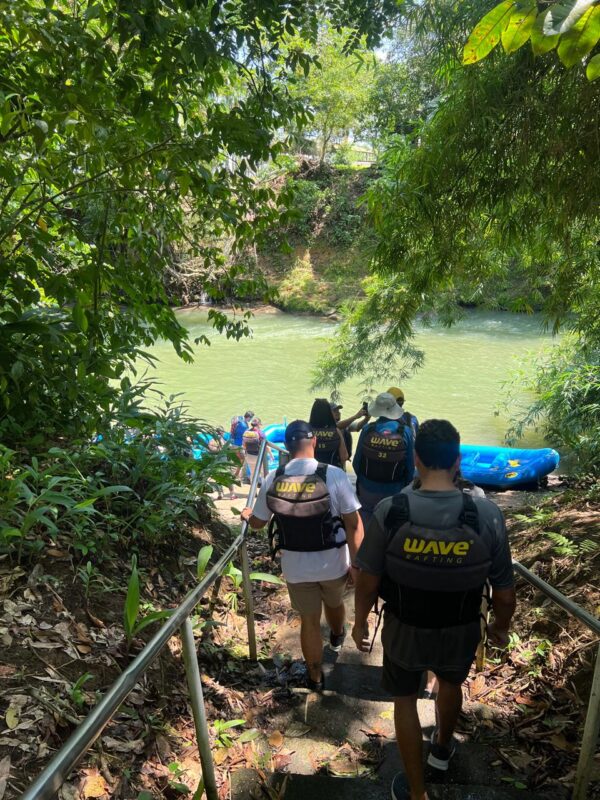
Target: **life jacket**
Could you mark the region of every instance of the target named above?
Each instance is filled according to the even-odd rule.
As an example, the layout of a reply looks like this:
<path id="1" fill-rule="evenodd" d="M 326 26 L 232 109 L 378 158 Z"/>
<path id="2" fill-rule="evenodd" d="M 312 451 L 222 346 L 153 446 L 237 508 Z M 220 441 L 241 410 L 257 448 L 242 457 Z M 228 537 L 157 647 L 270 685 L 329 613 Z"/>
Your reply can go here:
<path id="1" fill-rule="evenodd" d="M 342 467 L 341 460 L 339 454 L 340 439 L 337 427 L 333 426 L 334 427 L 312 428 L 317 440 L 315 454 L 315 458 L 321 463 L 330 464 L 335 466 Z"/>
<path id="2" fill-rule="evenodd" d="M 378 483 L 401 483 L 406 481 L 407 449 L 404 433 L 406 426 L 399 420 L 380 423 L 375 423 L 365 428 L 365 433 L 362 444 L 362 456 L 360 464 L 359 474 Z"/>
<path id="3" fill-rule="evenodd" d="M 273 514 L 269 528 L 269 540 L 273 556 L 280 549 L 301 552 L 315 552 L 342 547 L 347 541 L 336 541 L 336 534 L 343 526 L 342 519 L 338 516 L 334 517 L 331 512 L 331 500 L 326 481 L 328 465 L 319 463 L 314 474 L 297 476 L 285 474 L 285 467 L 281 466 L 277 469 L 273 482 L 266 495 L 267 506 Z"/>
<path id="4" fill-rule="evenodd" d="M 385 521 L 385 527 L 388 538 L 385 556 L 385 566 L 380 592 L 388 610 L 405 623 L 421 628 L 440 628 L 476 621 L 479 617 L 482 591 L 491 567 L 491 553 L 481 537 L 476 504 L 470 495 L 462 493 L 462 510 L 455 524 L 448 528 L 429 528 L 418 525 L 411 520 L 409 496 L 401 493 L 394 496 Z"/>
<path id="5" fill-rule="evenodd" d="M 258 431 L 252 428 L 250 428 L 244 432 L 242 439 L 242 444 L 246 453 L 249 455 L 258 455 L 259 453 L 261 441 L 261 437 Z"/>

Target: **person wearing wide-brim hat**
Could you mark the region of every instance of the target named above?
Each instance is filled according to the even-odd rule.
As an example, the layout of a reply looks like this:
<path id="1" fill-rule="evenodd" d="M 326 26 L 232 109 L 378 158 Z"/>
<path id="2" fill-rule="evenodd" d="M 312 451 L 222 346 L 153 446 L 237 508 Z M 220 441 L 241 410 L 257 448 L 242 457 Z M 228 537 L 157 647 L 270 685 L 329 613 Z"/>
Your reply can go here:
<path id="1" fill-rule="evenodd" d="M 368 414 L 376 419 L 364 427 L 360 435 L 353 461 L 353 467 L 357 477 L 357 493 L 361 502 L 361 514 L 364 525 L 368 523 L 377 504 L 383 499 L 399 492 L 412 480 L 414 472 L 413 436 L 411 427 L 402 420 L 404 412 L 392 393 L 385 392 L 378 395 L 368 406 Z"/>
<path id="2" fill-rule="evenodd" d="M 411 425 L 413 432 L 413 438 L 415 438 L 418 431 L 419 425 L 417 417 L 404 408 L 405 396 L 403 390 L 398 387 L 391 387 L 386 391 L 396 397 L 396 401 L 402 410 L 404 415 L 403 419 L 407 425 Z"/>

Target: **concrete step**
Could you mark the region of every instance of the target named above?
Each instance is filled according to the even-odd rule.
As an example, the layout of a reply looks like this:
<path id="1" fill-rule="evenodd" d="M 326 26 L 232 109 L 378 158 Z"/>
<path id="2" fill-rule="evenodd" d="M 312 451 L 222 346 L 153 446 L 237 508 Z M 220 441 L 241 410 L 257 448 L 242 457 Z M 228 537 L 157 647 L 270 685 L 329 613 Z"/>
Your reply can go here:
<path id="1" fill-rule="evenodd" d="M 316 800 L 389 800 L 391 780 L 385 780 L 378 776 L 373 778 L 349 777 L 333 777 L 321 774 L 309 775 L 274 773 L 260 773 L 250 769 L 242 769 L 231 774 L 231 800 Z M 429 784 L 428 791 L 431 800 L 556 800 L 560 796 L 555 793 L 549 794 L 531 792 L 506 785 L 495 786 L 472 784 L 468 786 L 459 786 L 451 784 Z"/>

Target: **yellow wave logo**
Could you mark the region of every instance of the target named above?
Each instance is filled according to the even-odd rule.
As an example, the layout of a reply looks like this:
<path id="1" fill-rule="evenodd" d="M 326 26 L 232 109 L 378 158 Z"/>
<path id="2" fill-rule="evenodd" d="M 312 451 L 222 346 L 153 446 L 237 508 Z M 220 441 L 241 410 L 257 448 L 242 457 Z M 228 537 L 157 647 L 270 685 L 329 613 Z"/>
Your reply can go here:
<path id="1" fill-rule="evenodd" d="M 381 445 L 392 448 L 399 447 L 400 443 L 400 439 L 394 439 L 385 437 L 371 436 L 370 442 L 372 446 Z"/>
<path id="2" fill-rule="evenodd" d="M 429 540 L 413 538 L 406 538 L 404 542 L 404 551 L 412 555 L 425 555 L 432 554 L 438 556 L 447 556 L 451 555 L 459 557 L 463 557 L 468 554 L 472 541 L 461 541 L 451 542 L 440 540 Z"/>
<path id="3" fill-rule="evenodd" d="M 284 493 L 314 493 L 316 486 L 314 483 L 284 481 L 277 482 L 275 487 L 276 491 Z"/>

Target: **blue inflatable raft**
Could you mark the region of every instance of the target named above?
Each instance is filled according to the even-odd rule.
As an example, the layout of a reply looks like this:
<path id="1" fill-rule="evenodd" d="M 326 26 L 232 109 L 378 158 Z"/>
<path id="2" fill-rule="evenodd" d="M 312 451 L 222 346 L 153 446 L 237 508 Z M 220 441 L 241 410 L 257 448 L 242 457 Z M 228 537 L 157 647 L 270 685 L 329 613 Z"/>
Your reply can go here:
<path id="1" fill-rule="evenodd" d="M 525 449 L 461 444 L 461 471 L 463 476 L 477 485 L 505 489 L 527 484 L 535 484 L 558 467 L 560 459 L 558 452 L 551 448 Z M 268 441 L 281 446 L 285 446 L 285 424 L 272 424 L 263 429 Z M 278 451 L 273 450 L 269 463 L 270 470 L 278 465 Z M 199 451 L 195 456 L 201 456 Z"/>
<path id="2" fill-rule="evenodd" d="M 551 448 L 531 449 L 524 449 L 488 446 L 461 445 L 461 471 L 464 477 L 478 485 L 502 488 L 510 488 L 518 485 L 535 483 L 557 468 L 560 460 L 558 452 Z"/>

